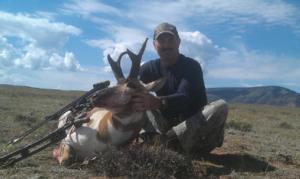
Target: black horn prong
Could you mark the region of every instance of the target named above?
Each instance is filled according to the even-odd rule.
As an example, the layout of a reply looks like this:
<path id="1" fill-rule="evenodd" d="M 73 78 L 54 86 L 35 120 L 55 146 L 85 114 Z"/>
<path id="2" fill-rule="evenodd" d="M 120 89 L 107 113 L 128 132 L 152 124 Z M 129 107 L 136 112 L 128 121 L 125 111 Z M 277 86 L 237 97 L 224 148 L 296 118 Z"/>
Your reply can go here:
<path id="1" fill-rule="evenodd" d="M 139 57 L 141 58 L 145 50 L 148 39 L 149 38 L 146 38 L 138 54 Z"/>
<path id="2" fill-rule="evenodd" d="M 109 54 L 108 57 L 107 55 L 108 61 L 116 78 L 119 83 L 125 79 L 121 68 L 121 60 L 124 55 L 127 54 L 132 62 L 132 64 L 129 75 L 128 75 L 127 79 L 137 79 L 139 72 L 141 60 L 143 54 L 145 50 L 148 39 L 149 38 L 146 38 L 137 56 L 136 54 L 135 54 L 131 51 L 127 49 L 126 51 L 121 53 L 119 56 L 117 61 L 114 61 Z"/>
<path id="3" fill-rule="evenodd" d="M 123 79 L 124 79 L 124 76 L 122 70 L 120 66 L 120 62 L 119 62 L 120 60 L 119 60 L 116 62 L 112 59 L 110 55 L 108 55 L 107 58 L 113 72 L 115 77 L 118 82 Z M 120 57 L 118 58 L 120 59 Z"/>
<path id="4" fill-rule="evenodd" d="M 132 65 L 129 76 L 128 75 L 128 79 L 137 79 L 139 73 L 141 60 L 143 54 L 145 50 L 148 38 L 147 37 L 143 44 L 138 54 L 139 55 L 134 54 L 134 53 L 127 49 L 127 53 L 129 56 L 132 62 Z"/>

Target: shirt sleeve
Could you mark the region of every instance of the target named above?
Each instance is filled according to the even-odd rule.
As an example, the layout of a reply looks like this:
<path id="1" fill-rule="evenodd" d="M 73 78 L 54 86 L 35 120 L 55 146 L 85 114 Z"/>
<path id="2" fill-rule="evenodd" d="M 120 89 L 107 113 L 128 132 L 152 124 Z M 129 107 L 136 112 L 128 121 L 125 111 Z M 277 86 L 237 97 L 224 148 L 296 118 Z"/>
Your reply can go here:
<path id="1" fill-rule="evenodd" d="M 207 103 L 207 99 L 205 87 L 204 83 L 202 70 L 200 64 L 196 65 L 194 65 L 184 76 L 181 80 L 177 89 L 176 93 L 169 95 L 161 97 L 165 101 L 166 105 L 164 112 L 165 112 L 171 115 L 172 117 L 182 113 L 194 113 L 205 106 Z"/>
<path id="2" fill-rule="evenodd" d="M 174 116 L 179 113 L 185 112 L 188 106 L 182 104 L 186 104 L 189 102 L 190 96 L 189 92 L 190 90 L 190 86 L 189 82 L 185 79 L 182 79 L 179 85 L 177 92 L 170 95 L 164 96 L 163 96 L 160 98 L 166 101 L 165 113 L 166 112 L 170 114 L 173 114 Z"/>

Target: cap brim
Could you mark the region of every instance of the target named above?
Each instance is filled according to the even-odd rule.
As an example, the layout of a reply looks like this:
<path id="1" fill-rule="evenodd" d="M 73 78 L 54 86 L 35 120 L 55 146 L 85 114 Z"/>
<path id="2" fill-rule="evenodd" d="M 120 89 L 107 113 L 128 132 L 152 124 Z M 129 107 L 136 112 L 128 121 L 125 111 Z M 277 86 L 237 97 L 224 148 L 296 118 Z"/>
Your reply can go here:
<path id="1" fill-rule="evenodd" d="M 168 33 L 166 34 L 172 34 L 170 35 L 177 36 L 171 31 L 163 31 L 161 32 L 160 32 L 156 35 L 155 40 L 161 35 L 164 34 Z"/>

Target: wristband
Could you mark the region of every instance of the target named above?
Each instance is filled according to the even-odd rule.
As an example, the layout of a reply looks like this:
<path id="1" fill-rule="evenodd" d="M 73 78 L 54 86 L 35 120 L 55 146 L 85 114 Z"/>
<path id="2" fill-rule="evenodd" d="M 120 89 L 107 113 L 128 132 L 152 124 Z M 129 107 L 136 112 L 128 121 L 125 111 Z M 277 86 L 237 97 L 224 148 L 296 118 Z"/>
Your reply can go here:
<path id="1" fill-rule="evenodd" d="M 160 99 L 161 103 L 161 110 L 165 110 L 167 107 L 167 100 L 165 99 L 160 98 L 162 99 Z"/>

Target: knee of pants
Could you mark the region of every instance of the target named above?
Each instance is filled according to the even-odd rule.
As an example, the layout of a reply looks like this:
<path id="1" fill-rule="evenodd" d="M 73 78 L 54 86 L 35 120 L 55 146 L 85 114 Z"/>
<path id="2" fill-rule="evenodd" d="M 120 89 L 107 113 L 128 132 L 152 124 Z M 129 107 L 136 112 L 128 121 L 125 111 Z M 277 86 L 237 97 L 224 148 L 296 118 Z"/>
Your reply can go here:
<path id="1" fill-rule="evenodd" d="M 217 110 L 218 111 L 222 114 L 223 114 L 227 116 L 229 109 L 228 105 L 226 101 L 222 99 L 215 101 L 216 105 L 215 103 Z"/>
<path id="2" fill-rule="evenodd" d="M 212 102 L 206 106 L 202 112 L 205 117 L 207 122 L 211 124 L 214 124 L 215 122 L 222 123 L 227 119 L 228 111 L 228 106 L 226 102 L 223 100 L 222 99 Z"/>

